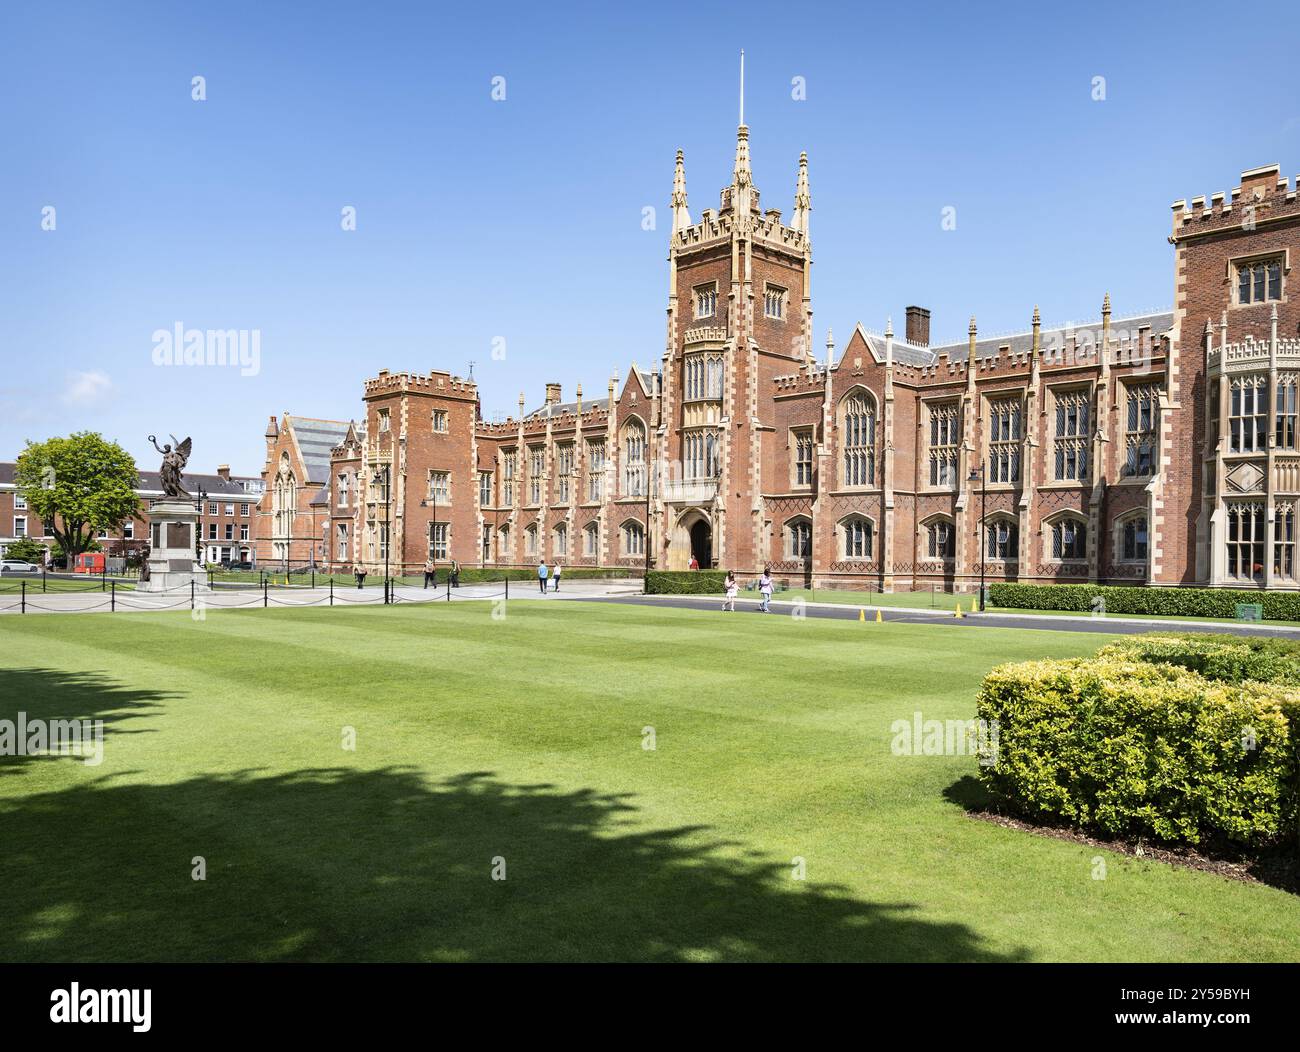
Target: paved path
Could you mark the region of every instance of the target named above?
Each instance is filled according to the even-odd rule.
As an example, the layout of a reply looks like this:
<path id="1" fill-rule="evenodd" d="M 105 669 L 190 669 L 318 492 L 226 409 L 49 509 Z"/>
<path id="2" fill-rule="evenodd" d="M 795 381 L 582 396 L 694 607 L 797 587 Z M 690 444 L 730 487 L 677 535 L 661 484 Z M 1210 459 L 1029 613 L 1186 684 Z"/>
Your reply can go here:
<path id="1" fill-rule="evenodd" d="M 850 604 L 803 602 L 805 616 L 845 620 L 858 620 L 860 610 L 865 610 L 867 618 L 874 621 L 876 610 L 880 610 L 885 622 L 934 624 L 956 628 L 983 627 L 1029 630 L 1079 631 L 1110 634 L 1138 634 L 1144 632 L 1170 630 L 1265 636 L 1300 639 L 1300 628 L 1262 624 L 1195 622 L 1156 619 L 1032 614 L 976 613 L 957 618 L 952 612 L 920 608 L 861 606 Z M 720 611 L 721 597 L 701 596 L 649 596 L 632 595 L 590 597 L 595 601 Z M 737 613 L 758 614 L 759 599 L 738 598 Z M 774 600 L 771 605 L 773 614 L 787 615 L 799 605 L 796 601 Z"/>

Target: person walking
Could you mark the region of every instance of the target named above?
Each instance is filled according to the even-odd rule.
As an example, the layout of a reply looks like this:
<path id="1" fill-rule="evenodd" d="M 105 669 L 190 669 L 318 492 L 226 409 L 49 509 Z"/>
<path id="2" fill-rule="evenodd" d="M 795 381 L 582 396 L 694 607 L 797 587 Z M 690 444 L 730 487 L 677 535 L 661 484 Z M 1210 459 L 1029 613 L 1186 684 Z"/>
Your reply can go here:
<path id="1" fill-rule="evenodd" d="M 722 608 L 724 612 L 735 612 L 735 604 L 738 591 L 738 585 L 734 570 L 728 570 L 724 580 L 724 584 L 725 596 Z"/>
<path id="2" fill-rule="evenodd" d="M 773 590 L 773 581 L 771 575 L 771 566 L 767 565 L 759 579 L 759 590 L 762 596 L 762 601 L 760 607 L 760 611 L 766 613 L 770 612 L 770 603 Z"/>
<path id="3" fill-rule="evenodd" d="M 359 564 L 354 564 L 353 570 L 358 589 L 362 589 L 367 572 L 363 566 Z"/>
<path id="4" fill-rule="evenodd" d="M 453 560 L 450 576 L 451 584 L 452 588 L 459 588 L 460 565 L 458 561 Z"/>
<path id="5" fill-rule="evenodd" d="M 436 583 L 436 567 L 432 557 L 426 561 L 424 568 L 424 588 L 427 589 L 430 587 L 431 581 Z"/>
<path id="6" fill-rule="evenodd" d="M 539 560 L 537 572 L 541 594 L 545 595 L 547 591 L 547 583 L 549 571 L 544 559 Z"/>
<path id="7" fill-rule="evenodd" d="M 694 554 L 692 554 L 688 567 L 689 570 L 695 571 L 700 569 L 700 565 L 698 560 Z"/>
<path id="8" fill-rule="evenodd" d="M 553 570 L 553 580 L 554 584 L 553 591 L 558 592 L 559 590 L 562 571 L 562 564 L 558 559 L 555 563 Z"/>

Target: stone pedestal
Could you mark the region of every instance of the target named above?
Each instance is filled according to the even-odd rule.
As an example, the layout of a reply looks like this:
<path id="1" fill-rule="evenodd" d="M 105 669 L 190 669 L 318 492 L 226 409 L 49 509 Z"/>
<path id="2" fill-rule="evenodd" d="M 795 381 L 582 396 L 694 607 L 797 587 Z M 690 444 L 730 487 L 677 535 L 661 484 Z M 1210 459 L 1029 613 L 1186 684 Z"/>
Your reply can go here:
<path id="1" fill-rule="evenodd" d="M 137 584 L 137 590 L 142 592 L 189 591 L 192 584 L 195 591 L 210 592 L 206 574 L 195 559 L 198 524 L 198 513 L 194 501 L 172 499 L 157 501 L 149 510 L 151 551 L 148 560 L 150 579 Z"/>

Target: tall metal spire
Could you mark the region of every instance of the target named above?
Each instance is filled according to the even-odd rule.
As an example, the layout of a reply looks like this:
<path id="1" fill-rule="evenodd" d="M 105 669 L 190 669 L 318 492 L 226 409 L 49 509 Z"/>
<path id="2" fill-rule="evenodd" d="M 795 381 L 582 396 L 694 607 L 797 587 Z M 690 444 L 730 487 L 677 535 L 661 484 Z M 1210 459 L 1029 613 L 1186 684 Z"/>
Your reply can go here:
<path id="1" fill-rule="evenodd" d="M 733 173 L 733 206 L 738 216 L 748 217 L 751 206 L 752 174 L 750 168 L 748 144 L 748 130 L 744 122 L 743 107 L 743 64 L 744 55 L 742 49 L 741 56 L 740 123 L 738 128 L 735 167 Z"/>
<path id="2" fill-rule="evenodd" d="M 739 106 L 739 125 L 743 127 L 745 125 L 744 114 L 744 52 L 742 48 L 740 55 L 740 83 Z"/>

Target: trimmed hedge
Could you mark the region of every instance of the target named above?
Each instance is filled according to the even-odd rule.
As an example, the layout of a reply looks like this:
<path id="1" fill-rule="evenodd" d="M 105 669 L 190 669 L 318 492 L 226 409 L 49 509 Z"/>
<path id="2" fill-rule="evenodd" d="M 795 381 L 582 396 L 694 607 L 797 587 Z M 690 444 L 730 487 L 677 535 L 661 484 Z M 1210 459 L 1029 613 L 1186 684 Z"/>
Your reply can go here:
<path id="1" fill-rule="evenodd" d="M 1137 586 L 1071 584 L 1059 585 L 1000 583 L 989 585 L 989 605 L 1007 608 L 1093 612 L 1098 596 L 1103 600 L 1106 614 L 1124 614 L 1236 618 L 1235 606 L 1240 603 L 1262 604 L 1264 620 L 1300 621 L 1300 592 Z"/>
<path id="2" fill-rule="evenodd" d="M 1247 688 L 1216 683 L 1181 667 L 1106 657 L 1020 663 L 997 667 L 986 677 L 979 697 L 978 715 L 997 728 L 996 762 L 979 770 L 983 783 L 1029 817 L 1049 816 L 1114 836 L 1146 836 L 1191 843 L 1225 838 L 1257 847 L 1297 838 L 1297 730 L 1300 726 L 1300 689 L 1251 682 Z"/>
<path id="3" fill-rule="evenodd" d="M 1194 672 L 1212 681 L 1235 684 L 1251 681 L 1300 687 L 1300 642 L 1284 639 L 1187 633 L 1153 633 L 1123 638 L 1101 649 L 1097 657 L 1178 667 Z"/>
<path id="4" fill-rule="evenodd" d="M 725 571 L 717 570 L 696 570 L 692 571 L 652 571 L 645 576 L 645 590 L 647 594 L 704 594 L 719 595 L 724 592 Z"/>

